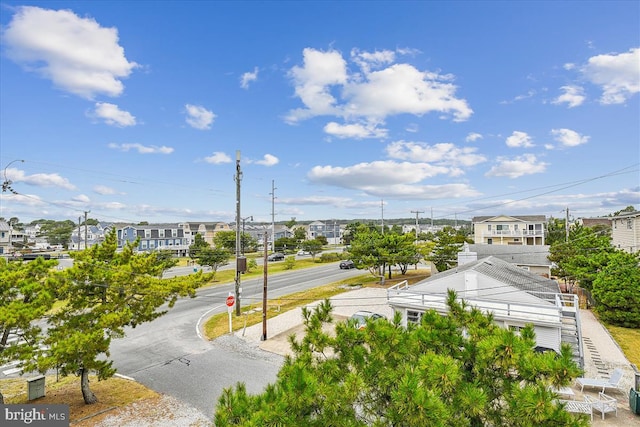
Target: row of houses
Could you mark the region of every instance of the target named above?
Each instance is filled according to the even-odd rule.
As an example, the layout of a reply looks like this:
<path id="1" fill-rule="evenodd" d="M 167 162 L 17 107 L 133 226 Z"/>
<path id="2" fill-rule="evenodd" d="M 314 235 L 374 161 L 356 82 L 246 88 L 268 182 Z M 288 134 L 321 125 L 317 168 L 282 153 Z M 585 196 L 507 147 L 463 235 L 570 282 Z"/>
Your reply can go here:
<path id="1" fill-rule="evenodd" d="M 213 244 L 214 237 L 218 232 L 236 230 L 234 223 L 216 222 L 184 222 L 142 225 L 122 224 L 100 224 L 86 226 L 82 225 L 73 230 L 69 245 L 69 250 L 81 250 L 101 242 L 111 229 L 116 228 L 120 247 L 139 238 L 138 250 L 143 251 L 162 249 L 169 249 L 179 256 L 185 256 L 196 234 L 200 234 L 208 244 Z M 516 247 L 545 246 L 546 217 L 541 215 L 517 216 L 500 215 L 496 216 L 479 216 L 471 219 L 474 244 Z M 592 221 L 611 226 L 612 246 L 628 252 L 637 252 L 640 248 L 640 211 L 635 211 L 608 218 L 582 219 L 582 224 L 590 226 Z M 39 225 L 27 226 L 21 231 L 11 227 L 4 221 L 0 221 L 0 254 L 19 250 L 25 247 L 37 250 L 53 250 L 40 234 Z M 335 221 L 315 221 L 307 225 L 297 225 L 305 228 L 306 239 L 312 239 L 323 235 L 331 245 L 342 244 L 346 224 Z M 284 225 L 247 223 L 243 221 L 241 225 L 243 231 L 261 243 L 265 234 L 269 235 L 269 243 L 284 237 L 293 237 L 294 230 Z M 422 226 L 417 225 L 419 231 L 437 232 L 438 227 Z M 416 231 L 416 224 L 402 227 L 405 232 Z"/>

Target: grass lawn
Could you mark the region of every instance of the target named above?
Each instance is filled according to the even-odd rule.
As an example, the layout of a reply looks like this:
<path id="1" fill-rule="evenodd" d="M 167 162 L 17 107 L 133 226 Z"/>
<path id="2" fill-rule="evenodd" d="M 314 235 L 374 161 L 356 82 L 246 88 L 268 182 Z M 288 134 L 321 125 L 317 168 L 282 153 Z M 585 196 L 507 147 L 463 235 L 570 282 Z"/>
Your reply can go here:
<path id="1" fill-rule="evenodd" d="M 640 329 L 632 329 L 609 325 L 605 324 L 605 326 L 618 344 L 622 349 L 627 359 L 637 367 L 640 368 L 640 350 Z"/>
<path id="2" fill-rule="evenodd" d="M 159 394 L 136 382 L 116 377 L 98 382 L 96 377 L 90 376 L 91 389 L 98 398 L 98 403 L 91 405 L 85 405 L 80 388 L 80 378 L 73 376 L 61 378 L 56 382 L 55 374 L 45 378 L 45 396 L 31 401 L 27 400 L 27 383 L 25 378 L 5 379 L 0 381 L 0 388 L 7 404 L 69 404 L 70 416 L 70 421 L 77 426 L 76 422 L 86 419 L 86 425 L 94 424 L 88 418 L 108 413 L 113 409 L 125 406 L 131 403 L 146 400 L 156 400 L 160 398 Z"/>
<path id="3" fill-rule="evenodd" d="M 267 319 L 274 317 L 282 313 L 318 300 L 322 300 L 352 290 L 355 286 L 376 287 L 380 286 L 377 278 L 367 274 L 300 292 L 267 301 Z M 242 316 L 232 315 L 232 327 L 234 331 L 262 322 L 262 302 L 242 307 Z M 219 313 L 208 319 L 203 326 L 203 334 L 207 339 L 212 340 L 229 332 L 228 313 Z M 389 287 L 405 280 L 412 284 L 429 277 L 429 273 L 425 273 L 424 270 L 414 271 L 410 270 L 403 276 L 397 274 L 394 278 L 385 280 L 385 287 Z"/>

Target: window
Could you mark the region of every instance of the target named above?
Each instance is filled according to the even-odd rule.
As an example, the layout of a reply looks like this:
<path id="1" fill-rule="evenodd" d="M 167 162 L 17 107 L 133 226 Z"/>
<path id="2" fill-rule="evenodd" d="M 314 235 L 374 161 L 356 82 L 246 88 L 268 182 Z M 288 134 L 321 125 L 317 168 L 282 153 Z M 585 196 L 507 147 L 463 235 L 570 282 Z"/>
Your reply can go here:
<path id="1" fill-rule="evenodd" d="M 416 311 L 412 310 L 407 310 L 407 323 L 411 322 L 412 323 L 420 323 L 423 315 L 423 312 Z"/>
<path id="2" fill-rule="evenodd" d="M 161 238 L 165 237 L 165 231 L 166 230 L 162 229 L 157 230 L 159 231 L 159 237 Z"/>
<path id="3" fill-rule="evenodd" d="M 522 327 L 517 325 L 507 325 L 508 330 L 514 332 L 514 334 L 519 335 L 520 335 L 520 330 L 521 332 Z"/>
<path id="4" fill-rule="evenodd" d="M 627 219 L 627 229 L 633 229 L 633 222 L 631 218 Z"/>
<path id="5" fill-rule="evenodd" d="M 488 238 L 487 240 L 487 244 L 491 245 L 493 242 L 492 243 L 492 238 Z"/>
<path id="6" fill-rule="evenodd" d="M 149 229 L 145 229 L 144 232 L 144 237 L 146 238 L 150 238 L 151 236 L 151 230 Z"/>
<path id="7" fill-rule="evenodd" d="M 172 229 L 171 232 L 171 237 L 175 237 L 174 238 L 178 236 L 178 230 L 176 229 Z"/>

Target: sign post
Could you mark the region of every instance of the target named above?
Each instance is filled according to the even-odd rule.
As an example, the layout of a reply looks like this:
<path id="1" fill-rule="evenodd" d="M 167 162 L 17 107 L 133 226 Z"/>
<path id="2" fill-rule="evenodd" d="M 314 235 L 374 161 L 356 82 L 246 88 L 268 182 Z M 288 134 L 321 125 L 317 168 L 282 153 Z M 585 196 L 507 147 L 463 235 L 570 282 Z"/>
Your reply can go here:
<path id="1" fill-rule="evenodd" d="M 233 333 L 232 328 L 232 314 L 233 308 L 235 304 L 235 297 L 231 294 L 233 293 L 229 292 L 229 296 L 226 299 L 226 304 L 228 308 L 229 328 L 229 333 L 231 334 Z"/>

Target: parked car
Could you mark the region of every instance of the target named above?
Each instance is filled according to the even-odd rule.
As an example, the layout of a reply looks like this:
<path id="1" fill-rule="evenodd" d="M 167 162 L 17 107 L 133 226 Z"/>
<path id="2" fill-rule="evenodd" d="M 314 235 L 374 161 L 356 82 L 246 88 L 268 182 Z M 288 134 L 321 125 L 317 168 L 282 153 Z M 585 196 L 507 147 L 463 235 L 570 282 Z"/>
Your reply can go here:
<path id="1" fill-rule="evenodd" d="M 283 260 L 285 259 L 285 255 L 282 253 L 276 252 L 269 255 L 268 254 L 267 260 L 270 261 L 276 261 Z"/>
<path id="2" fill-rule="evenodd" d="M 354 325 L 358 329 L 363 329 L 366 327 L 367 319 L 371 319 L 374 320 L 384 318 L 386 317 L 380 314 L 368 311 L 360 310 L 353 314 L 350 318 Z"/>
<path id="3" fill-rule="evenodd" d="M 341 261 L 339 265 L 340 269 L 348 269 L 355 268 L 355 265 L 353 261 L 351 260 L 343 260 L 345 261 Z"/>
<path id="4" fill-rule="evenodd" d="M 303 250 L 299 250 L 297 253 L 298 256 L 303 256 L 310 255 L 310 252 Z"/>

